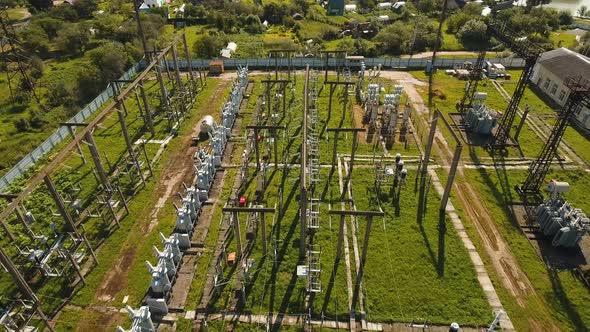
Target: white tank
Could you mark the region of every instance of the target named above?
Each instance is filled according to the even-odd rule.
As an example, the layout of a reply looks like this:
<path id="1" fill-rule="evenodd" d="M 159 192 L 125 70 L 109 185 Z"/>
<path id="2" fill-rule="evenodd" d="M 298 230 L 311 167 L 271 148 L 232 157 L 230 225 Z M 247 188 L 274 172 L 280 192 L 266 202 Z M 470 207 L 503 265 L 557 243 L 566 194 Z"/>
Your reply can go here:
<path id="1" fill-rule="evenodd" d="M 565 182 L 559 182 L 554 179 L 549 182 L 548 187 L 548 191 L 552 193 L 564 193 L 569 191 L 569 183 Z"/>
<path id="2" fill-rule="evenodd" d="M 205 115 L 200 121 L 200 130 L 201 134 L 213 133 L 214 128 L 215 130 L 216 125 L 215 121 L 211 115 Z"/>

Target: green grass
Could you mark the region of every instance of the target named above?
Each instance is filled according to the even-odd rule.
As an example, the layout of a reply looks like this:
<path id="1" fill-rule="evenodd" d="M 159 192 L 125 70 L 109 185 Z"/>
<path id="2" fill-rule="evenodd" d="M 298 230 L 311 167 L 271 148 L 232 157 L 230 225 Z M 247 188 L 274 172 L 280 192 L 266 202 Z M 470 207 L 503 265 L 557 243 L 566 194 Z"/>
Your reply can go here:
<path id="1" fill-rule="evenodd" d="M 537 89 L 533 90 L 529 87 L 527 87 L 521 101 L 521 109 L 528 105 L 532 108 L 531 114 L 539 116 L 539 118 L 544 120 L 551 128 L 555 122 L 556 113 L 559 109 L 552 100 L 547 102 L 544 100 L 549 100 L 549 98 L 540 94 Z M 564 139 L 570 146 L 586 163 L 590 163 L 590 149 L 588 149 L 589 138 L 574 126 L 570 125 L 566 130 L 564 135 Z M 508 72 L 511 73 L 513 78 L 511 81 L 502 81 L 503 86 L 508 93 L 513 93 L 516 85 L 516 81 L 522 71 L 513 70 Z"/>
<path id="2" fill-rule="evenodd" d="M 433 189 L 429 195 L 429 207 L 423 222 L 419 225 L 415 215 L 417 199 L 413 192 L 413 175 L 409 176 L 407 187 L 403 191 L 398 215 L 391 201 L 384 203 L 386 232 L 383 228 L 383 219 L 375 220 L 370 245 L 364 285 L 367 296 L 367 312 L 369 320 L 384 321 L 407 321 L 421 317 L 433 322 L 445 324 L 456 319 L 467 325 L 484 324 L 489 318 L 489 308 L 465 250 L 455 233 L 449 229 L 444 235 L 444 267 L 440 275 L 437 270 L 441 266 L 432 261 L 431 254 L 438 252 L 438 199 Z M 260 241 L 256 241 L 250 258 L 255 259 L 255 269 L 244 309 L 257 314 L 265 314 L 270 311 L 298 314 L 304 310 L 300 295 L 305 292 L 305 280 L 297 278 L 294 274 L 298 259 L 299 220 L 297 216 L 299 169 L 275 170 L 273 166 L 267 175 L 268 183 L 263 205 L 274 206 L 279 188 L 283 189 L 286 205 L 284 215 L 273 221 L 271 217 L 267 216 L 268 237 L 279 240 L 279 252 L 280 262 L 274 271 L 271 256 L 262 257 Z M 313 304 L 313 313 L 316 318 L 323 314 L 332 319 L 348 320 L 345 264 L 341 261 L 331 281 L 338 227 L 338 219 L 327 216 L 328 203 L 339 209 L 337 172 L 328 183 L 329 168 L 322 172 L 322 181 L 317 186 L 318 195 L 327 190 L 321 206 L 321 226 L 314 237 L 315 243 L 321 247 L 323 272 L 321 276 L 324 292 L 318 295 Z M 375 209 L 368 206 L 371 193 L 373 175 L 371 170 L 361 166 L 357 166 L 352 179 L 355 200 L 360 209 Z M 296 125 L 289 124 L 292 140 L 289 151 L 293 163 L 298 163 L 297 153 L 301 139 L 298 127 L 301 109 L 299 96 L 303 82 L 299 77 L 294 102 L 288 106 Z M 318 101 L 320 108 L 320 129 L 326 122 L 328 127 L 337 127 L 340 122 L 342 104 L 339 100 L 334 102 L 331 120 L 327 121 L 327 85 L 322 92 Z M 211 307 L 215 310 L 221 310 L 230 304 L 236 287 L 235 278 L 231 280 Z M 322 135 L 320 156 L 324 163 L 329 162 L 331 155 L 332 140 L 325 141 Z M 350 150 L 351 136 L 342 139 L 338 152 L 347 154 Z M 360 143 L 358 155 L 372 153 L 372 145 Z M 256 185 L 254 180 L 246 189 L 243 195 L 252 199 Z M 358 219 L 360 227 L 357 236 L 362 244 L 364 221 Z M 390 153 L 401 152 L 406 155 L 402 145 L 395 145 Z M 472 295 L 467 302 L 460 293 L 467 288 Z M 246 215 L 240 217 L 242 232 L 244 238 Z M 288 145 L 282 141 L 279 147 L 280 155 Z M 264 91 L 260 86 L 253 91 L 252 95 Z M 348 127 L 350 120 L 348 116 L 341 126 Z M 231 241 L 230 251 L 235 250 L 235 241 Z M 226 277 L 231 278 L 232 274 L 227 267 Z M 351 263 L 354 267 L 354 259 L 351 255 Z M 331 282 L 333 287 L 327 296 Z M 446 298 L 436 302 L 435 298 Z M 383 250 L 390 245 L 390 251 Z M 401 251 L 408 255 L 398 255 Z"/>
<path id="3" fill-rule="evenodd" d="M 506 180 L 501 180 L 500 175 L 504 178 L 504 172 L 497 173 L 494 169 L 489 170 L 465 170 L 466 177 L 462 181 L 468 182 L 476 189 L 480 196 L 480 200 L 490 213 L 502 237 L 509 245 L 519 264 L 535 289 L 535 293 L 524 296 L 525 308 L 517 304 L 513 296 L 503 288 L 494 269 L 488 268 L 499 295 L 517 330 L 532 331 L 531 320 L 535 320 L 539 324 L 549 326 L 556 326 L 564 330 L 584 330 L 590 321 L 590 311 L 582 304 L 587 302 L 590 296 L 579 280 L 570 271 L 561 271 L 549 270 L 536 254 L 535 250 L 516 226 L 513 218 L 505 202 L 516 198 L 516 194 L 513 190 L 514 185 L 520 184 L 526 174 L 524 171 L 506 171 Z M 575 206 L 588 211 L 590 206 L 583 198 L 582 192 L 590 181 L 589 175 L 573 171 L 550 172 L 546 179 L 554 178 L 564 181 L 569 181 L 572 186 L 571 192 L 566 194 L 566 198 L 572 202 Z M 485 262 L 489 267 L 489 260 L 483 252 L 477 234 L 463 212 L 463 208 L 459 207 L 459 212 L 469 233 Z"/>
<path id="4" fill-rule="evenodd" d="M 560 30 L 562 31 L 557 31 L 551 32 L 550 36 L 550 40 L 552 40 L 556 48 L 558 47 L 573 48 L 578 45 L 578 43 L 576 39 L 576 35 L 574 34 L 569 33 L 566 31 Z"/>
<path id="5" fill-rule="evenodd" d="M 433 108 L 439 108 L 444 114 L 449 113 L 457 113 L 455 105 L 461 101 L 466 82 L 446 74 L 442 71 L 438 71 L 434 76 L 434 81 L 433 90 L 434 94 L 433 101 Z M 536 157 L 540 151 L 543 141 L 525 124 L 519 137 L 520 148 L 525 156 L 530 157 Z M 497 111 L 504 112 L 508 105 L 506 101 L 489 80 L 485 79 L 479 83 L 478 91 L 487 93 L 486 105 Z M 489 153 L 481 147 L 475 147 L 471 152 L 478 157 L 490 157 Z M 416 87 L 426 104 L 428 98 L 428 86 L 418 86 Z M 412 71 L 412 75 L 425 82 L 428 82 L 428 76 L 422 71 Z M 508 157 L 520 157 L 519 151 L 515 148 L 508 148 Z M 514 125 L 517 125 L 520 121 L 518 114 L 515 119 Z M 463 158 L 469 158 L 468 154 L 463 154 Z M 513 76 L 512 82 L 518 79 Z M 520 104 L 524 106 L 524 101 Z M 516 132 L 512 129 L 512 133 Z"/>

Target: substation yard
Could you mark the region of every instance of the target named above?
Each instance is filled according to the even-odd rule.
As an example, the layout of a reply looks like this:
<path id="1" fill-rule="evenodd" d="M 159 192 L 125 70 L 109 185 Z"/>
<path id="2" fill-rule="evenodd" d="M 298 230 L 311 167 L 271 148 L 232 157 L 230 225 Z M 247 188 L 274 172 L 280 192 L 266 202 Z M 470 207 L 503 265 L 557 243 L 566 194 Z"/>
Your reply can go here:
<path id="1" fill-rule="evenodd" d="M 250 72 L 245 95 L 206 201 L 201 208 L 191 239 L 191 248 L 185 251 L 168 300 L 169 313 L 163 317 L 152 315 L 160 330 L 245 331 L 355 330 L 412 331 L 411 324 L 428 324 L 433 331 L 446 331 L 453 321 L 467 331 L 489 326 L 499 308 L 506 311 L 500 322 L 504 330 L 586 330 L 590 324 L 589 291 L 570 269 L 549 269 L 534 242 L 519 226 L 512 203 L 519 198 L 512 188 L 526 176 L 526 164 L 537 154 L 545 139 L 542 122 L 525 123 L 521 136 L 521 148 L 511 148 L 501 159 L 478 147 L 464 149 L 445 214 L 439 209 L 455 146 L 449 128 L 437 126 L 428 172 L 421 168 L 431 116 L 424 102 L 426 87 L 422 73 L 384 72 L 371 83 L 381 83 L 388 94 L 397 83 L 403 85 L 396 136 L 391 145 L 381 141 L 377 132 L 339 132 L 334 160 L 335 129 L 368 128 L 363 122 L 364 108 L 344 85 L 333 84 L 332 100 L 322 71 Z M 150 135 L 139 113 L 140 99 L 128 98 L 125 122 L 132 140 L 138 146 L 140 167 L 146 180 L 126 167 L 128 158 L 118 115 L 114 111 L 99 122 L 92 134 L 111 180 L 122 191 L 115 210 L 119 226 L 99 198 L 100 184 L 85 141 L 80 144 L 87 161 L 71 153 L 50 176 L 66 202 L 80 200 L 85 235 L 100 262 L 96 265 L 86 249 L 80 267 L 86 285 L 71 267 L 58 277 L 46 277 L 29 267 L 25 274 L 55 330 L 114 330 L 116 326 L 130 327 L 126 304 L 136 309 L 145 304 L 151 279 L 144 261 L 154 261 L 153 246 L 162 249 L 161 232 L 166 238 L 175 228 L 178 193 L 195 181 L 195 154 L 211 142 L 199 134 L 203 115 L 211 115 L 220 124 L 222 106 L 238 76 L 232 72 L 204 80 L 195 99 L 171 135 L 168 115 L 154 116 L 154 133 Z M 573 184 L 567 198 L 583 210 L 590 211 L 583 193 L 590 181 L 586 156 L 587 141 L 571 132 L 566 135 L 567 147 L 561 150 L 566 159 L 548 175 Z M 60 221 L 48 190 L 38 187 L 20 204 L 37 219 L 30 225 L 33 234 L 48 234 L 49 224 Z M 28 264 L 11 242 L 18 243 L 20 250 L 34 242 L 13 213 L 7 223 L 18 237 L 14 242 L 3 237 L 3 246 L 22 268 Z M 437 75 L 434 81 L 444 86 L 447 100 L 434 99 L 445 118 L 455 102 L 454 91 L 460 99 L 463 82 Z M 150 105 L 160 104 L 158 83 L 154 74 L 145 77 L 146 96 Z M 395 157 L 399 152 L 408 174 L 402 186 L 385 169 L 395 167 Z M 274 210 L 265 213 L 223 212 L 223 208 L 233 207 L 244 196 L 244 208 L 261 207 Z M 507 104 L 500 91 L 495 95 L 492 81 L 482 87 L 490 94 L 489 103 L 500 110 Z M 0 281 L 7 298 L 18 291 L 9 274 L 2 273 Z M 373 212 L 365 264 L 362 258 L 370 219 L 349 211 Z M 303 200 L 312 213 L 307 215 L 303 242 L 300 209 Z M 177 81 L 173 74 L 164 76 L 165 87 L 173 90 Z M 280 126 L 280 130 L 258 129 L 257 138 L 251 126 Z M 412 110 L 404 126 L 402 113 L 407 102 Z M 263 83 L 270 79 L 291 79 L 293 83 Z M 306 126 L 304 122 L 306 76 L 308 92 Z M 340 229 L 344 233 L 339 260 L 337 256 Z M 307 158 L 302 160 L 302 143 L 306 135 Z M 258 140 L 260 168 L 253 149 Z M 227 264 L 229 257 L 238 254 L 238 262 Z M 331 72 L 327 81 L 343 80 Z M 243 253 L 239 256 L 237 224 Z M 359 270 L 363 275 L 356 295 Z M 301 199 L 303 185 L 308 200 Z M 338 211 L 348 211 L 342 220 Z M 302 162 L 309 166 L 302 173 Z"/>

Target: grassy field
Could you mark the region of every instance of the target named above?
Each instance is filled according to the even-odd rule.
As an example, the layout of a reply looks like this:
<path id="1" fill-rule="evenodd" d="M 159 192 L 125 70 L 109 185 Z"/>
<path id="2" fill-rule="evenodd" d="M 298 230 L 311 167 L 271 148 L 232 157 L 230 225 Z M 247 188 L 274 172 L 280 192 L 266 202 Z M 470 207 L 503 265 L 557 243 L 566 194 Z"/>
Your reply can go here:
<path id="1" fill-rule="evenodd" d="M 407 186 L 403 190 L 399 204 L 393 203 L 390 196 L 382 204 L 387 217 L 375 220 L 369 245 L 369 254 L 364 282 L 368 319 L 378 321 L 409 321 L 416 318 L 423 318 L 435 323 L 446 324 L 457 319 L 466 325 L 480 325 L 489 320 L 489 308 L 465 250 L 454 232 L 438 233 L 438 197 L 432 189 L 429 193 L 428 208 L 423 220 L 417 222 L 416 215 L 417 198 L 413 190 L 414 176 L 411 170 Z M 267 177 L 268 184 L 263 205 L 273 207 L 277 201 L 277 193 L 281 187 L 285 196 L 283 216 L 267 217 L 267 229 L 271 229 L 269 247 L 277 242 L 279 262 L 274 266 L 272 255 L 262 256 L 262 243 L 258 239 L 250 256 L 256 264 L 247 289 L 248 295 L 244 309 L 260 315 L 272 312 L 298 314 L 302 312 L 306 281 L 295 276 L 299 246 L 297 203 L 299 172 L 298 168 L 276 169 L 272 166 Z M 322 171 L 321 181 L 316 187 L 317 194 L 323 196 L 321 206 L 321 228 L 315 233 L 314 242 L 321 248 L 322 270 L 321 278 L 324 291 L 316 296 L 313 305 L 313 316 L 324 315 L 332 319 L 348 320 L 348 301 L 346 293 L 346 272 L 344 262 L 334 267 L 335 245 L 338 233 L 338 220 L 327 215 L 328 208 L 340 208 L 337 171 L 329 178 L 329 168 Z M 376 209 L 371 204 L 373 182 L 372 165 L 359 161 L 352 178 L 353 195 L 359 209 Z M 236 285 L 235 270 L 227 267 L 225 277 L 230 280 L 211 307 L 220 311 L 231 304 Z M 298 163 L 299 136 L 295 137 L 293 131 L 298 132 L 298 120 L 290 133 L 291 144 L 281 143 L 279 153 L 288 147 L 292 162 Z M 320 154 L 324 163 L 330 161 L 332 141 L 322 137 Z M 327 92 L 325 87 L 320 96 L 320 128 L 327 122 L 326 103 Z M 336 103 L 328 126 L 339 126 L 342 104 Z M 293 119 L 299 119 L 300 114 L 298 93 L 289 108 Z M 356 236 L 362 245 L 364 230 L 364 220 L 358 219 L 355 223 L 359 225 Z M 350 149 L 350 136 L 340 144 L 339 153 L 349 154 Z M 243 195 L 253 198 L 256 184 L 252 181 Z M 369 154 L 372 150 L 372 144 L 363 149 L 361 143 L 358 154 Z M 391 153 L 400 152 L 407 155 L 402 145 L 396 145 Z M 246 216 L 240 216 L 243 235 L 246 230 Z M 351 223 L 347 220 L 350 247 L 352 252 Z M 471 295 L 467 301 L 460 293 L 466 288 Z M 297 92 L 301 89 L 302 80 L 298 79 Z M 348 127 L 349 117 L 340 126 Z M 235 240 L 228 251 L 235 250 Z"/>
<path id="2" fill-rule="evenodd" d="M 457 112 L 455 105 L 461 101 L 466 82 L 446 74 L 442 71 L 438 71 L 434 76 L 433 96 L 433 107 L 441 110 L 444 114 Z M 519 137 L 520 148 L 525 157 L 536 157 L 540 151 L 543 142 L 527 124 L 525 124 Z M 497 111 L 504 112 L 508 104 L 499 92 L 495 88 L 489 80 L 486 79 L 479 83 L 478 91 L 487 93 L 486 105 Z M 490 157 L 489 152 L 480 147 L 475 147 L 470 151 L 478 157 Z M 428 86 L 416 86 L 425 103 L 428 99 Z M 421 80 L 427 82 L 429 77 L 422 71 L 412 71 L 412 75 Z M 515 148 L 508 148 L 508 157 L 520 157 L 520 152 Z M 514 124 L 518 124 L 521 118 L 517 115 Z M 471 158 L 471 155 L 463 154 L 463 158 Z M 511 82 L 515 82 L 516 78 L 513 78 Z"/>
<path id="3" fill-rule="evenodd" d="M 517 330 L 528 331 L 536 330 L 531 324 L 531 320 L 547 326 L 556 326 L 563 330 L 582 331 L 590 324 L 590 311 L 583 304 L 589 300 L 590 296 L 587 290 L 575 276 L 569 271 L 550 270 L 540 259 L 534 249 L 522 233 L 519 228 L 515 226 L 515 220 L 505 202 L 516 199 L 517 195 L 512 188 L 523 180 L 526 173 L 522 171 L 516 171 L 498 172 L 494 169 L 486 170 L 465 170 L 465 178 L 457 180 L 469 182 L 478 192 L 480 199 L 491 214 L 503 238 L 509 245 L 519 264 L 534 287 L 535 292 L 524 297 L 525 304 L 518 304 L 512 294 L 502 287 L 497 274 L 494 269 L 488 269 L 499 295 Z M 588 211 L 590 206 L 583 198 L 582 192 L 590 180 L 590 176 L 579 172 L 571 171 L 550 172 L 546 179 L 554 178 L 564 181 L 569 181 L 572 185 L 572 191 L 565 196 L 576 206 Z M 492 263 L 484 252 L 480 241 L 474 240 L 475 244 L 487 266 Z M 479 239 L 476 231 L 471 223 L 464 222 L 471 239 Z M 468 220 L 462 207 L 456 205 L 463 220 Z"/>

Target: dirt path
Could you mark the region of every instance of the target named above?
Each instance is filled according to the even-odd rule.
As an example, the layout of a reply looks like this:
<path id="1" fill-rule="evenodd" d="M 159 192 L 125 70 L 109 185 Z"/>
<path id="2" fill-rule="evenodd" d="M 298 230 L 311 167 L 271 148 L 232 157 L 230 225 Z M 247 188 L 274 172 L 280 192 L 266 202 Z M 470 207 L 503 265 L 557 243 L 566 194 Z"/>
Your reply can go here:
<path id="1" fill-rule="evenodd" d="M 180 146 L 173 155 L 163 167 L 166 171 L 161 173 L 154 193 L 164 193 L 147 214 L 150 223 L 145 223 L 140 226 L 142 237 L 139 241 L 147 237 L 158 223 L 158 219 L 160 211 L 175 193 L 180 191 L 182 182 L 190 183 L 193 176 L 193 156 L 197 148 L 191 146 L 193 136 L 199 129 L 198 121 L 200 117 L 195 115 L 191 120 L 196 122 L 192 129 L 191 134 L 182 136 Z M 126 288 L 128 280 L 128 273 L 137 254 L 137 239 L 134 239 L 130 242 L 126 243 L 120 257 L 114 267 L 108 272 L 98 288 L 95 296 L 100 301 L 110 301 L 116 296 L 118 292 Z M 223 84 L 219 84 L 209 101 L 204 105 L 207 105 L 201 114 L 212 114 L 217 111 L 218 105 L 215 101 L 218 96 L 222 94 L 227 85 L 227 80 Z"/>
<path id="2" fill-rule="evenodd" d="M 492 262 L 493 267 L 500 279 L 502 284 L 515 298 L 518 304 L 522 307 L 526 307 L 525 296 L 535 292 L 530 281 L 521 269 L 517 262 L 508 245 L 500 234 L 495 223 L 491 218 L 491 214 L 483 204 L 481 198 L 469 183 L 465 182 L 459 183 L 455 182 L 455 192 L 460 203 L 464 208 L 468 217 L 475 226 L 484 246 L 484 249 Z M 412 84 L 404 84 L 405 90 L 413 107 L 423 116 L 421 120 L 424 126 L 429 126 L 426 122 L 428 115 L 428 111 L 422 99 Z M 442 166 L 448 166 L 451 150 L 441 131 L 437 129 L 436 137 L 434 147 L 439 156 L 448 156 L 440 159 Z M 459 169 L 459 176 L 463 175 L 463 171 Z"/>

